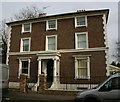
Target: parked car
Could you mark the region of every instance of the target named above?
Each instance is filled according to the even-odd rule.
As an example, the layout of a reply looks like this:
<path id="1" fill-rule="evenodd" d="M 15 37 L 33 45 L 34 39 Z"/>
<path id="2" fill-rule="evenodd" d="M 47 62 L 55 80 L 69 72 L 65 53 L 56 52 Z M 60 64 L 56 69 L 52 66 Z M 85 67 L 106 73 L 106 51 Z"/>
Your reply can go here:
<path id="1" fill-rule="evenodd" d="M 8 91 L 9 77 L 9 66 L 5 64 L 0 63 L 0 97 L 4 96 Z"/>
<path id="2" fill-rule="evenodd" d="M 74 102 L 120 102 L 120 73 L 116 73 L 118 74 L 115 74 L 111 76 L 101 84 L 97 87 L 93 89 L 87 90 L 79 93 L 74 100 Z"/>

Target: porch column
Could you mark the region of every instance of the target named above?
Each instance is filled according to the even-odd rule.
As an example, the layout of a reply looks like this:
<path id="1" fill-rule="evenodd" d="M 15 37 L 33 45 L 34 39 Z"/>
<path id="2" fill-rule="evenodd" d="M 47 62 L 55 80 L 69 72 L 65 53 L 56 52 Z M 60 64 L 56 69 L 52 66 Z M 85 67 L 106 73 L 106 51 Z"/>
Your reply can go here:
<path id="1" fill-rule="evenodd" d="M 56 82 L 57 77 L 56 74 L 57 73 L 56 70 L 57 65 L 56 67 L 57 59 L 53 59 L 54 61 L 54 72 L 53 76 L 54 74 L 53 78 L 54 76 L 53 82 Z"/>
<path id="2" fill-rule="evenodd" d="M 39 87 L 39 83 L 41 71 L 41 59 L 39 59 L 38 62 L 38 79 L 37 84 Z"/>
<path id="3" fill-rule="evenodd" d="M 60 59 L 58 59 L 57 62 L 57 82 L 61 81 L 60 80 Z"/>

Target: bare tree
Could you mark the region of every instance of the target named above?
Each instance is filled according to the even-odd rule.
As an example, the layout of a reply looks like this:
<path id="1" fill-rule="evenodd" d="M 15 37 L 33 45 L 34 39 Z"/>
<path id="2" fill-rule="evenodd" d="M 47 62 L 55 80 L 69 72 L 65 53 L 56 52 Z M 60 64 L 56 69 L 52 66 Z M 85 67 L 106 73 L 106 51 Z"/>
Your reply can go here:
<path id="1" fill-rule="evenodd" d="M 120 63 L 120 41 L 116 43 L 117 45 L 117 50 L 116 48 L 117 52 L 117 55 L 116 55 L 118 63 Z"/>
<path id="2" fill-rule="evenodd" d="M 0 23 L 0 37 L 2 40 L 2 62 L 5 63 L 6 63 L 6 59 L 7 47 L 8 33 L 8 28 L 6 24 L 6 22 L 9 22 L 19 20 L 29 19 L 33 18 L 37 18 L 42 11 L 37 8 L 38 7 L 31 5 L 33 6 L 27 6 L 26 8 L 22 8 L 18 13 L 13 16 L 14 17 L 9 20 L 2 20 Z"/>
<path id="3" fill-rule="evenodd" d="M 37 8 L 37 7 L 32 5 L 32 6 L 27 7 L 29 6 L 25 7 L 27 8 L 23 8 L 16 14 L 15 14 L 12 20 L 14 21 L 17 20 L 22 20 L 26 19 L 37 18 L 42 11 Z"/>
<path id="4" fill-rule="evenodd" d="M 0 23 L 0 37 L 2 41 L 0 41 L 0 42 L 2 46 L 1 45 L 2 48 L 2 52 L 1 50 L 2 56 L 2 63 L 6 63 L 6 58 L 7 46 L 8 32 L 8 27 L 6 25 L 6 20 L 2 20 Z"/>
<path id="5" fill-rule="evenodd" d="M 116 45 L 115 54 L 112 56 L 117 59 L 115 60 L 117 61 L 114 61 L 110 64 L 120 67 L 120 41 L 118 41 L 117 43 L 116 41 Z"/>

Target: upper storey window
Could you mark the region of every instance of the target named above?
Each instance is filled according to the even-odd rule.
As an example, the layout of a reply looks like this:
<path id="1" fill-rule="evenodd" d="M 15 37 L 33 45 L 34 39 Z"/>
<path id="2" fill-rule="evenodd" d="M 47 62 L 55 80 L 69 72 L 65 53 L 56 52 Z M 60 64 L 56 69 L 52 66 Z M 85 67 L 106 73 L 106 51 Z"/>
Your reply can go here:
<path id="1" fill-rule="evenodd" d="M 85 17 L 75 17 L 75 27 L 87 26 L 87 16 L 83 16 Z"/>
<path id="2" fill-rule="evenodd" d="M 56 35 L 52 35 L 50 36 L 46 36 L 46 50 L 57 50 L 57 36 Z"/>
<path id="3" fill-rule="evenodd" d="M 31 23 L 25 23 L 27 24 L 22 24 L 22 33 L 29 32 L 31 32 Z"/>
<path id="4" fill-rule="evenodd" d="M 57 20 L 49 20 L 51 21 L 47 21 L 46 24 L 46 30 L 50 30 L 57 29 Z"/>
<path id="5" fill-rule="evenodd" d="M 75 38 L 76 42 L 75 43 L 76 49 L 83 49 L 88 48 L 88 33 L 87 32 L 84 32 L 80 33 L 75 33 Z"/>
<path id="6" fill-rule="evenodd" d="M 32 39 L 28 38 L 22 38 L 21 41 L 21 52 L 25 52 L 30 51 L 30 40 Z"/>

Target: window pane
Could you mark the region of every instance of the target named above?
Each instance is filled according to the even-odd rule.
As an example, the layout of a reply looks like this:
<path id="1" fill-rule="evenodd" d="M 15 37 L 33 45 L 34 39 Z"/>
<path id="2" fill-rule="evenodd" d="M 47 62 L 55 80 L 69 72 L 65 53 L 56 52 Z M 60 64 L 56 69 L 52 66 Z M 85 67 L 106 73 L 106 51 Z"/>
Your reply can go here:
<path id="1" fill-rule="evenodd" d="M 55 37 L 48 37 L 48 44 L 54 44 L 55 42 Z"/>
<path id="2" fill-rule="evenodd" d="M 83 78 L 87 76 L 87 59 L 79 59 L 77 60 L 78 64 L 78 76 L 82 78 L 83 76 Z"/>
<path id="3" fill-rule="evenodd" d="M 55 42 L 55 37 L 48 37 L 48 50 L 55 50 L 56 49 L 55 46 L 56 45 Z"/>
<path id="4" fill-rule="evenodd" d="M 77 17 L 77 25 L 85 25 L 85 17 Z"/>
<path id="5" fill-rule="evenodd" d="M 22 69 L 22 74 L 28 74 L 28 69 Z"/>
<path id="6" fill-rule="evenodd" d="M 48 27 L 51 28 L 56 28 L 56 21 L 54 20 L 52 21 L 48 21 Z"/>
<path id="7" fill-rule="evenodd" d="M 22 68 L 28 68 L 28 61 L 22 61 Z"/>
<path id="8" fill-rule="evenodd" d="M 25 39 L 24 41 L 23 39 L 23 51 L 29 51 L 29 39 Z"/>
<path id="9" fill-rule="evenodd" d="M 30 31 L 30 24 L 24 24 L 24 31 Z"/>
<path id="10" fill-rule="evenodd" d="M 83 68 L 79 69 L 78 70 L 78 76 L 81 78 L 85 78 L 87 75 L 87 70 L 85 68 L 81 69 Z"/>
<path id="11" fill-rule="evenodd" d="M 78 42 L 78 48 L 86 48 L 86 42 Z"/>
<path id="12" fill-rule="evenodd" d="M 78 68 L 87 68 L 87 60 L 78 60 Z"/>
<path id="13" fill-rule="evenodd" d="M 24 74 L 28 74 L 28 61 L 22 61 L 22 73 Z"/>
<path id="14" fill-rule="evenodd" d="M 86 34 L 81 34 L 77 35 L 78 37 L 78 41 L 86 41 Z"/>
<path id="15" fill-rule="evenodd" d="M 78 46 L 76 47 L 81 48 L 86 48 L 87 47 L 86 44 L 86 34 L 81 34 L 77 35 L 77 44 Z"/>

